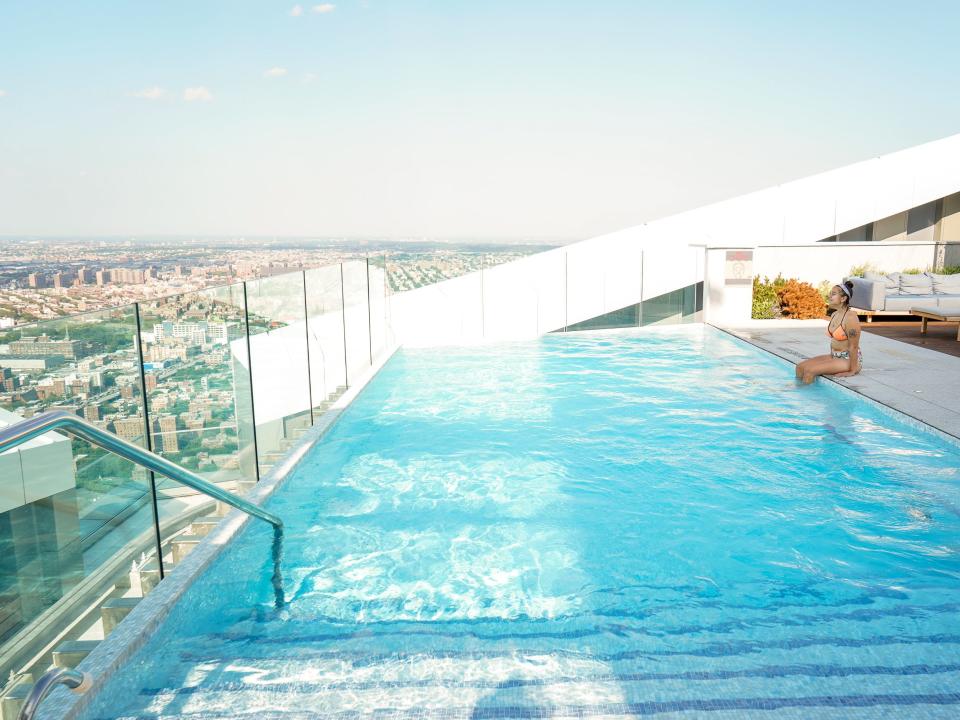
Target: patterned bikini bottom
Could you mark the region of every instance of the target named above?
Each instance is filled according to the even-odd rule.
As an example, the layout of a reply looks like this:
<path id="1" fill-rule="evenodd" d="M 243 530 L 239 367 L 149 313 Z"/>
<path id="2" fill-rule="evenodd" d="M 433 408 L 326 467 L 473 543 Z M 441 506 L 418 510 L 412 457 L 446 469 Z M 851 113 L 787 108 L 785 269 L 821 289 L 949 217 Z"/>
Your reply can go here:
<path id="1" fill-rule="evenodd" d="M 850 360 L 849 351 L 838 351 L 834 350 L 831 353 L 834 358 L 846 360 Z M 862 367 L 863 362 L 862 359 L 862 353 L 859 347 L 857 352 L 858 358 L 858 365 Z"/>

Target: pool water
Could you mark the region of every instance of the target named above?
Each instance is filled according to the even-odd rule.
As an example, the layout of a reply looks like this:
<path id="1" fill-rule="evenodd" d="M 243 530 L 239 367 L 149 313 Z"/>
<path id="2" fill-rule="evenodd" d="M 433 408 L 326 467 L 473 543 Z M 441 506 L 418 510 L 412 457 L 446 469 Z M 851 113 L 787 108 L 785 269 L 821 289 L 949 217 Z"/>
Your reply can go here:
<path id="1" fill-rule="evenodd" d="M 267 504 L 288 525 L 283 569 L 288 606 L 273 610 L 268 527 L 253 522 L 192 588 L 124 675 L 113 680 L 87 717 L 496 718 L 640 716 L 734 718 L 950 718 L 960 715 L 960 455 L 956 445 L 905 423 L 833 384 L 795 385 L 792 366 L 711 328 L 699 325 L 628 332 L 553 335 L 536 341 L 476 348 L 403 351 L 393 358 Z"/>

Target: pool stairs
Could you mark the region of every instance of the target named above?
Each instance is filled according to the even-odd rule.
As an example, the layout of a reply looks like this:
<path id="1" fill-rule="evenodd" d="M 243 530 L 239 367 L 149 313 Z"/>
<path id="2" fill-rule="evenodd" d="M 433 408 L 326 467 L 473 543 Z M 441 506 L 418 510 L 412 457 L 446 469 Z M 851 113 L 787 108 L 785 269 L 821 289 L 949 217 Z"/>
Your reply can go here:
<path id="1" fill-rule="evenodd" d="M 639 603 L 635 614 L 601 610 L 550 621 L 385 622 L 340 627 L 319 620 L 255 618 L 238 610 L 232 627 L 160 649 L 163 672 L 148 677 L 138 699 L 143 711 L 118 716 L 124 720 L 166 719 L 209 720 L 243 717 L 298 719 L 318 716 L 347 720 L 382 717 L 427 720 L 623 716 L 740 718 L 879 717 L 957 718 L 960 695 L 949 691 L 960 679 L 959 635 L 943 631 L 960 621 L 960 604 L 918 592 L 915 604 L 891 593 L 865 593 L 828 603 L 785 598 L 774 607 L 745 601 L 732 606 L 710 598 L 675 596 L 676 602 Z"/>

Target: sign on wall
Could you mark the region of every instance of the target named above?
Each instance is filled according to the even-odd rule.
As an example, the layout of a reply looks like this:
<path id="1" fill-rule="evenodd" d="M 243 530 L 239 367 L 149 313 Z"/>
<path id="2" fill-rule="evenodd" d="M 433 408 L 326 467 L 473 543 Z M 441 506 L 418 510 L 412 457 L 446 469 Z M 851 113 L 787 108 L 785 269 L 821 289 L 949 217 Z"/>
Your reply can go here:
<path id="1" fill-rule="evenodd" d="M 752 272 L 753 250 L 728 250 L 726 253 L 724 277 L 726 286 L 737 285 L 752 285 Z"/>

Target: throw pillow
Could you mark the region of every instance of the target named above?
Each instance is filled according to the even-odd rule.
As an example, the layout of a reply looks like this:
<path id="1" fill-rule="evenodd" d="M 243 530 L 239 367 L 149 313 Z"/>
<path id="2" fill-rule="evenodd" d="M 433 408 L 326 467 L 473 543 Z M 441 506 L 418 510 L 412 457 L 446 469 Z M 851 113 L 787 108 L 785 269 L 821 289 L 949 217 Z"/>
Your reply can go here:
<path id="1" fill-rule="evenodd" d="M 930 295 L 933 291 L 933 284 L 931 276 L 927 274 L 914 274 L 900 273 L 900 295 Z"/>
<path id="2" fill-rule="evenodd" d="M 933 289 L 934 293 L 943 294 L 953 294 L 960 295 L 960 273 L 947 275 L 930 273 L 932 279 Z"/>

